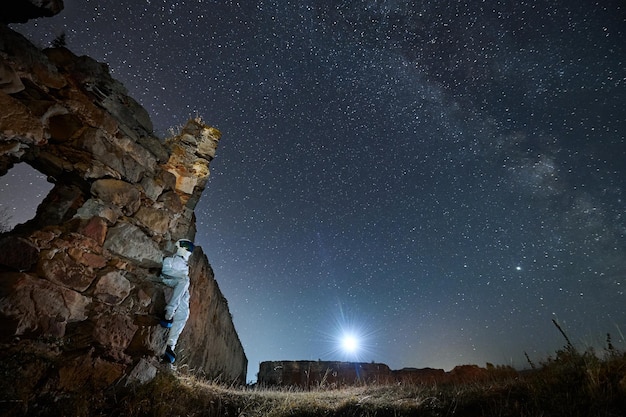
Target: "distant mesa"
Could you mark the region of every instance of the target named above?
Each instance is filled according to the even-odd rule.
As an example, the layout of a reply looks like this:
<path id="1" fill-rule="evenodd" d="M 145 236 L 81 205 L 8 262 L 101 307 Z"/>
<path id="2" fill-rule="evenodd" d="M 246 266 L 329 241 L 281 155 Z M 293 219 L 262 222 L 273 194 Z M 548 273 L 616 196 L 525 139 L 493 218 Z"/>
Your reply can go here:
<path id="1" fill-rule="evenodd" d="M 442 369 L 424 368 L 405 368 L 398 370 L 391 370 L 386 364 L 380 363 L 324 361 L 267 361 L 260 364 L 257 383 L 261 386 L 268 387 L 298 387 L 303 389 L 324 388 L 339 388 L 349 386 L 366 384 L 427 383 L 460 382 L 478 381 L 489 377 L 494 369 L 482 368 L 476 365 L 460 365 L 448 372 Z M 497 370 L 501 372 L 516 373 L 515 369 L 506 367 Z"/>

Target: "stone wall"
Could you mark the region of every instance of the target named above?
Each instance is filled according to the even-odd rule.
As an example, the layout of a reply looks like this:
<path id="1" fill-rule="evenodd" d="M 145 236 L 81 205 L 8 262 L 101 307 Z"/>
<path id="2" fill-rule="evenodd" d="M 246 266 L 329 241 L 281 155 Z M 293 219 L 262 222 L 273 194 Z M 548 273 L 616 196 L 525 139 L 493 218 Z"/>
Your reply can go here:
<path id="1" fill-rule="evenodd" d="M 0 23 L 0 175 L 6 174 L 16 163 L 25 162 L 47 176 L 54 187 L 38 208 L 35 218 L 0 236 L 0 354 L 3 398 L 20 398 L 36 391 L 74 391 L 88 386 L 100 390 L 113 384 L 150 380 L 162 366 L 158 360 L 165 348 L 165 330 L 158 326 L 157 316 L 163 308 L 167 289 L 156 280 L 163 257 L 172 254 L 176 239 L 196 237 L 194 209 L 209 178 L 209 164 L 215 154 L 221 132 L 197 119 L 190 120 L 176 135 L 163 141 L 153 135 L 150 117 L 118 81 L 111 78 L 107 66 L 88 57 L 75 55 L 65 48 L 40 50 L 20 35 Z M 197 246 L 191 260 L 191 316 L 179 342 L 177 365 L 188 364 L 190 369 L 211 378 L 220 378 L 229 382 L 245 382 L 247 361 L 228 309 L 203 250 Z"/>
<path id="2" fill-rule="evenodd" d="M 208 375 L 211 379 L 230 384 L 234 382 L 246 382 L 247 360 L 237 334 L 233 325 L 227 302 L 219 288 L 210 265 L 202 252 L 201 248 L 197 248 L 191 261 L 191 291 L 193 295 L 190 302 L 190 318 L 181 336 L 177 349 L 177 355 L 181 357 L 184 363 L 188 363 L 202 370 L 212 370 Z"/>

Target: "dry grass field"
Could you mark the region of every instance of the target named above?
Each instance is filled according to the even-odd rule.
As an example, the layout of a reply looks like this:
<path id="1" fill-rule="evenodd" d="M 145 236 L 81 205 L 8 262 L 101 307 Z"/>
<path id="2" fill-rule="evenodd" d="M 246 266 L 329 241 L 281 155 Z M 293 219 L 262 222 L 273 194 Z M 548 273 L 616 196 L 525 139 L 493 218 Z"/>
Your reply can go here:
<path id="1" fill-rule="evenodd" d="M 122 397 L 111 411 L 130 416 L 269 416 L 277 417 L 298 416 L 526 416 L 606 417 L 611 416 L 626 416 L 626 356 L 620 352 L 607 350 L 601 356 L 592 350 L 579 352 L 568 346 L 532 370 L 515 374 L 495 368 L 488 377 L 477 381 L 448 381 L 443 384 L 360 385 L 333 390 L 319 389 L 304 392 L 292 389 L 231 388 L 186 376 L 164 374 L 152 383 Z"/>
<path id="2" fill-rule="evenodd" d="M 528 358 L 529 369 L 522 371 L 488 364 L 486 370 L 469 379 L 466 374 L 463 379 L 447 378 L 440 382 L 377 384 L 360 381 L 351 386 L 338 387 L 322 385 L 306 390 L 288 387 L 229 386 L 223 383 L 199 379 L 191 370 L 184 367 L 178 369 L 164 368 L 151 383 L 132 386 L 112 386 L 108 390 L 95 392 L 91 390 L 69 394 L 44 390 L 32 393 L 28 397 L 16 395 L 25 381 L 12 381 L 8 366 L 0 367 L 0 415 L 4 417 L 33 416 L 82 416 L 173 417 L 177 416 L 296 417 L 313 416 L 346 417 L 359 416 L 382 417 L 416 416 L 429 417 L 459 416 L 464 417 L 522 417 L 613 417 L 626 416 L 626 352 L 615 348 L 608 333 L 605 346 L 600 352 L 590 348 L 583 351 L 575 348 L 559 325 L 554 323 L 565 339 L 567 345 L 536 365 Z"/>
<path id="3" fill-rule="evenodd" d="M 0 403 L 0 414 L 8 416 L 121 416 L 136 417 L 145 416 L 162 417 L 185 416 L 236 416 L 241 417 L 264 416 L 278 417 L 321 416 L 433 416 L 534 416 L 593 417 L 626 416 L 626 353 L 615 349 L 607 336 L 607 347 L 600 352 L 589 349 L 583 352 L 574 348 L 569 341 L 565 347 L 537 365 L 529 362 L 531 369 L 521 372 L 512 372 L 511 368 L 488 367 L 489 372 L 478 380 L 462 381 L 447 380 L 443 383 L 378 385 L 363 383 L 341 388 L 320 387 L 307 391 L 292 388 L 232 387 L 212 381 L 200 380 L 184 369 L 160 373 L 155 380 L 142 386 L 114 387 L 105 392 L 84 392 L 70 396 L 47 393 L 25 401 Z"/>

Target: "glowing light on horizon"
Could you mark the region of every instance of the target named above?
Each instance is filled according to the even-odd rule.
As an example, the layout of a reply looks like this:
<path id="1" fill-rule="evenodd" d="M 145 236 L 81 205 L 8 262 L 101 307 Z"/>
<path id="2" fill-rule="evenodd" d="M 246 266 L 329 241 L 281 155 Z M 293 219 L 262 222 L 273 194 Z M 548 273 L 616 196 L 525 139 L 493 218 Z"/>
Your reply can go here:
<path id="1" fill-rule="evenodd" d="M 362 322 L 358 322 L 352 315 L 346 314 L 340 302 L 337 302 L 338 312 L 334 314 L 333 325 L 321 332 L 328 343 L 331 345 L 329 351 L 321 353 L 322 357 L 331 356 L 332 360 L 359 361 L 371 361 L 375 359 L 375 350 L 373 342 L 373 338 L 376 332 L 371 329 Z"/>
<path id="2" fill-rule="evenodd" d="M 341 342 L 341 346 L 344 351 L 345 352 L 349 354 L 353 354 L 357 352 L 359 349 L 360 343 L 357 337 L 351 334 L 345 334 L 342 339 Z"/>

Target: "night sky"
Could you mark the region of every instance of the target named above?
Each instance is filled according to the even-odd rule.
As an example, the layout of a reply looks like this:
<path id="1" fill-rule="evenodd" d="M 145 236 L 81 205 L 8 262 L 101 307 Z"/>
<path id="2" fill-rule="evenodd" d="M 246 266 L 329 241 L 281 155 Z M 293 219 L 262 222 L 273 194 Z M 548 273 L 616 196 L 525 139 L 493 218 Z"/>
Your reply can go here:
<path id="1" fill-rule="evenodd" d="M 608 332 L 617 348 L 626 349 L 626 19 L 626 5 L 619 0 L 389 1 L 175 1 L 153 0 L 117 2 L 65 0 L 65 10 L 57 17 L 11 26 L 43 48 L 64 31 L 69 50 L 108 63 L 113 74 L 149 112 L 160 137 L 197 115 L 223 133 L 207 189 L 196 209 L 198 232 L 196 242 L 204 248 L 228 303 L 249 361 L 248 380 L 255 380 L 259 362 L 269 360 L 354 360 L 384 362 L 392 368 L 431 367 L 448 369 L 461 364 L 500 364 L 528 368 L 524 353 L 538 363 L 566 343 L 551 321 L 556 319 L 577 347 L 604 347 Z M 352 332 L 361 344 L 353 353 L 340 348 L 341 334 Z"/>

